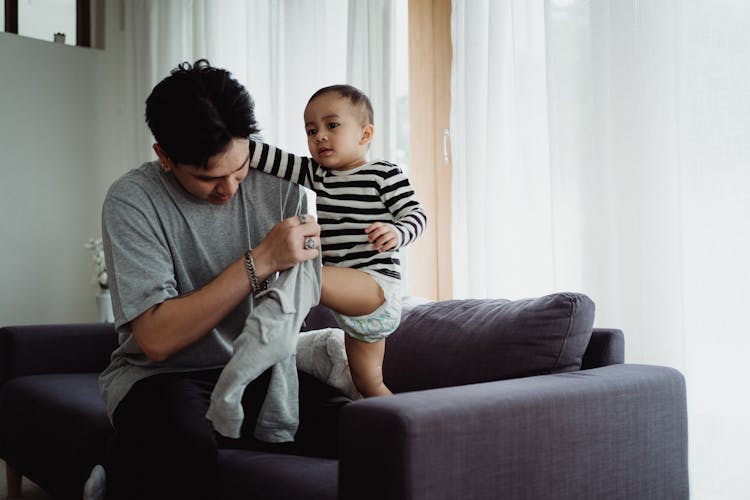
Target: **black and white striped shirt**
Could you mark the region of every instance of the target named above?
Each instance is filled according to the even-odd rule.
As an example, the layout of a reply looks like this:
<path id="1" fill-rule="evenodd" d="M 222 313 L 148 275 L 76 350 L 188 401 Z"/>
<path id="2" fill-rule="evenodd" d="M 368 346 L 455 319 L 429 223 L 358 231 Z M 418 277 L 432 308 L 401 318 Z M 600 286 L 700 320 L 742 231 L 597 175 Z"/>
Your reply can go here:
<path id="1" fill-rule="evenodd" d="M 318 223 L 321 227 L 322 258 L 325 265 L 373 270 L 393 278 L 400 279 L 400 264 L 397 249 L 416 240 L 426 227 L 426 214 L 417 199 L 407 177 L 397 165 L 383 161 L 374 161 L 350 170 L 341 171 L 325 169 L 310 158 L 292 155 L 270 145 L 250 140 L 250 166 L 316 191 Z M 364 230 L 376 220 L 394 226 L 400 239 L 396 248 L 381 253 L 374 249 Z"/>

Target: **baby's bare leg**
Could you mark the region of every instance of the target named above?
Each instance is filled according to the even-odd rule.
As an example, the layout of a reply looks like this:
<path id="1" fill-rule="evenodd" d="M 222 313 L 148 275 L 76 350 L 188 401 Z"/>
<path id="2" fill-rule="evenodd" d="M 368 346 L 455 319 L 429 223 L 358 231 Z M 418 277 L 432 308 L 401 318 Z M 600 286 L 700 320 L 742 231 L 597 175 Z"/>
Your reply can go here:
<path id="1" fill-rule="evenodd" d="M 372 313 L 386 301 L 382 288 L 369 274 L 355 269 L 329 266 L 323 266 L 321 298 L 320 302 L 341 314 L 354 317 Z M 361 341 L 351 337 L 347 334 L 345 338 L 346 351 L 352 378 L 358 391 L 365 397 L 388 395 L 393 393 L 383 384 L 382 367 L 385 345 L 384 340 L 372 343 Z"/>
<path id="2" fill-rule="evenodd" d="M 323 266 L 322 273 L 322 289 L 320 302 L 342 314 L 349 316 L 359 316 L 370 314 L 383 304 L 385 300 L 383 291 L 374 279 L 369 274 L 355 269 L 330 266 Z"/>
<path id="3" fill-rule="evenodd" d="M 345 344 L 351 375 L 357 389 L 363 397 L 368 397 L 390 395 L 393 393 L 383 383 L 382 366 L 385 347 L 385 340 L 369 343 L 358 340 L 346 335 L 345 338 Z"/>

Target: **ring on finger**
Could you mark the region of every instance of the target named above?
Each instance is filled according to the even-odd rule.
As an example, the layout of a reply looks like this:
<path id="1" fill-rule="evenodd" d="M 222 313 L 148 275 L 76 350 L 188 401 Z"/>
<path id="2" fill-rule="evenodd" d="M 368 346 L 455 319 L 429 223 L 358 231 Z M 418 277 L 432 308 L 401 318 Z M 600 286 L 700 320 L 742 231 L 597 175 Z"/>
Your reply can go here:
<path id="1" fill-rule="evenodd" d="M 313 237 L 307 237 L 304 242 L 304 247 L 309 250 L 315 248 L 315 241 Z"/>
<path id="2" fill-rule="evenodd" d="M 299 214 L 298 216 L 301 224 L 305 224 L 307 221 L 307 215 L 305 214 Z"/>

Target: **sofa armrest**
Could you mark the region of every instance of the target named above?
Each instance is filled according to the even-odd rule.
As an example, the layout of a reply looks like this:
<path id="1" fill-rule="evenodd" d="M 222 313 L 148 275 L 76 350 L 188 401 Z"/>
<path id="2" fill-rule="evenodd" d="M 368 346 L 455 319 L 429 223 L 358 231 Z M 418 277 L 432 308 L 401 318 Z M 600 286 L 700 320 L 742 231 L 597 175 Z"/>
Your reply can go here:
<path id="1" fill-rule="evenodd" d="M 0 384 L 10 378 L 27 375 L 47 373 L 71 373 L 100 372 L 108 365 L 112 351 L 118 346 L 116 331 L 112 323 L 87 323 L 85 324 L 60 324 L 9 326 L 0 328 Z"/>
<path id="2" fill-rule="evenodd" d="M 589 369 L 624 363 L 624 336 L 622 331 L 618 329 L 606 328 L 594 328 L 588 345 L 582 359 L 581 369 Z"/>
<path id="3" fill-rule="evenodd" d="M 672 368 L 638 365 L 615 365 L 596 369 L 413 392 L 357 401 L 343 408 L 341 418 L 339 487 L 341 500 L 393 499 L 429 499 L 602 498 L 677 499 L 688 498 L 687 442 L 687 417 L 685 383 L 681 374 Z"/>

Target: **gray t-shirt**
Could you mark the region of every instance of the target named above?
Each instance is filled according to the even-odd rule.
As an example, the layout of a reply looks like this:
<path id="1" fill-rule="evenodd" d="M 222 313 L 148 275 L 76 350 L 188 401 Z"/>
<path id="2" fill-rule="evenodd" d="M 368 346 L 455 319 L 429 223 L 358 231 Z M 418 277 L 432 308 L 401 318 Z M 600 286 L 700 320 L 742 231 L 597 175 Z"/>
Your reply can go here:
<path id="1" fill-rule="evenodd" d="M 201 288 L 251 248 L 259 244 L 271 228 L 281 220 L 299 213 L 303 202 L 303 195 L 298 186 L 251 169 L 231 201 L 223 205 L 214 205 L 196 198 L 185 190 L 170 173 L 165 173 L 156 162 L 149 162 L 125 174 L 111 186 L 104 201 L 102 213 L 102 229 L 114 311 L 120 346 L 113 352 L 110 365 L 100 376 L 99 383 L 111 419 L 115 408 L 135 382 L 150 375 L 167 372 L 202 370 L 223 367 L 231 357 L 233 340 L 240 334 L 252 306 L 250 297 L 244 301 L 205 337 L 162 362 L 151 361 L 143 353 L 131 334 L 130 322 L 154 305 Z"/>

